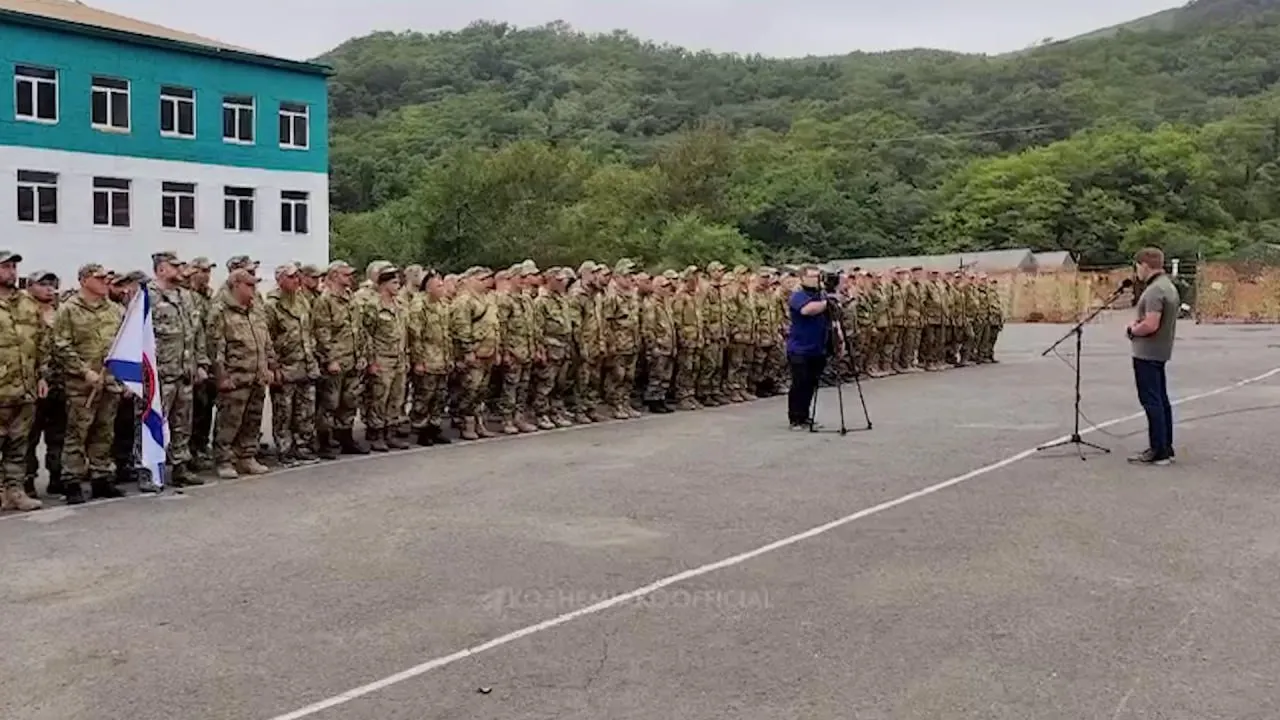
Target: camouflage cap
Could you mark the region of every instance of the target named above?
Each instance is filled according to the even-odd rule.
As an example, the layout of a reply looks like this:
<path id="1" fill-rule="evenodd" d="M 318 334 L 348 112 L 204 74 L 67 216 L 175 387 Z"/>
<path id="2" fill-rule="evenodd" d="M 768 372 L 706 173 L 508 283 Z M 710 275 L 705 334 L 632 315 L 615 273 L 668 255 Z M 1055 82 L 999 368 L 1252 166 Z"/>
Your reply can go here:
<path id="1" fill-rule="evenodd" d="M 226 264 L 227 271 L 233 271 L 239 269 L 256 268 L 259 264 L 247 255 L 239 255 L 229 258 Z"/>
<path id="2" fill-rule="evenodd" d="M 111 273 L 102 265 L 98 263 L 88 263 L 78 268 L 77 277 L 80 279 L 91 277 L 104 278 L 110 277 Z"/>
<path id="3" fill-rule="evenodd" d="M 586 260 L 578 267 L 578 274 L 583 274 L 593 272 L 597 269 L 597 265 L 592 260 Z"/>
<path id="4" fill-rule="evenodd" d="M 921 266 L 917 265 L 910 268 L 910 272 L 919 272 L 924 270 L 923 266 Z"/>
<path id="5" fill-rule="evenodd" d="M 666 274 L 665 273 L 654 277 L 652 283 L 654 286 L 659 288 L 672 286 L 671 285 L 674 279 Z M 672 272 L 673 276 L 676 273 Z"/>
<path id="6" fill-rule="evenodd" d="M 209 270 L 213 268 L 213 264 L 207 257 L 201 256 L 195 258 L 188 263 L 189 267 L 201 270 Z"/>
<path id="7" fill-rule="evenodd" d="M 300 268 L 294 263 L 288 263 L 275 267 L 275 275 L 277 278 L 282 277 L 290 277 L 298 275 L 300 272 Z"/>
<path id="8" fill-rule="evenodd" d="M 368 279 L 373 279 L 380 275 L 381 272 L 384 268 L 392 266 L 391 262 L 384 260 L 375 260 L 367 264 L 365 272 Z"/>
<path id="9" fill-rule="evenodd" d="M 342 260 L 335 260 L 328 265 L 325 272 L 327 273 L 350 274 L 354 273 L 354 268 L 348 263 Z"/>
<path id="10" fill-rule="evenodd" d="M 324 274 L 317 265 L 308 263 L 308 264 L 301 265 L 299 269 L 302 274 L 308 277 L 319 277 Z"/>
<path id="11" fill-rule="evenodd" d="M 726 270 L 726 266 L 718 261 L 713 261 L 708 263 L 706 267 L 707 272 L 722 272 Z"/>
<path id="12" fill-rule="evenodd" d="M 239 283 L 244 283 L 256 285 L 260 281 L 256 274 L 245 268 L 237 268 L 229 273 L 227 280 L 227 284 L 229 287 Z"/>
<path id="13" fill-rule="evenodd" d="M 757 270 L 757 275 L 763 278 L 774 278 L 777 274 L 777 270 L 771 267 L 763 266 Z"/>
<path id="14" fill-rule="evenodd" d="M 400 276 L 400 270 L 392 265 L 381 269 L 378 273 L 376 281 L 379 284 L 387 283 L 393 280 L 398 280 Z"/>
<path id="15" fill-rule="evenodd" d="M 630 275 L 636 271 L 636 263 L 630 259 L 626 258 L 622 258 L 617 262 L 613 271 L 615 275 Z"/>
<path id="16" fill-rule="evenodd" d="M 168 250 L 153 253 L 151 256 L 153 263 L 158 264 L 162 262 L 177 265 L 179 262 L 179 257 L 176 251 Z"/>
<path id="17" fill-rule="evenodd" d="M 148 280 L 148 276 L 143 272 L 139 270 L 134 270 L 122 275 L 118 275 L 113 278 L 112 283 L 115 286 L 120 286 L 132 283 L 142 283 Z"/>
<path id="18" fill-rule="evenodd" d="M 520 275 L 527 277 L 538 275 L 541 273 L 535 262 L 531 260 L 526 260 L 519 265 Z"/>
<path id="19" fill-rule="evenodd" d="M 668 269 L 660 276 L 666 279 L 674 281 L 680 279 L 680 274 L 672 269 Z"/>
<path id="20" fill-rule="evenodd" d="M 23 261 L 23 257 L 18 253 L 7 250 L 0 250 L 0 264 L 11 263 L 20 263 Z"/>
<path id="21" fill-rule="evenodd" d="M 736 265 L 732 272 L 736 275 L 746 275 L 750 273 L 750 269 L 744 265 Z"/>
<path id="22" fill-rule="evenodd" d="M 53 272 L 48 270 L 39 270 L 29 274 L 28 278 L 29 282 L 36 284 L 52 281 L 57 283 L 59 280 L 58 276 Z"/>
<path id="23" fill-rule="evenodd" d="M 497 280 L 504 280 L 502 281 L 510 280 L 513 276 L 519 272 L 519 265 L 510 268 L 498 271 L 494 273 L 494 278 Z"/>
<path id="24" fill-rule="evenodd" d="M 493 272 L 489 268 L 481 266 L 473 266 L 465 271 L 462 276 L 464 278 L 485 278 L 493 275 Z"/>

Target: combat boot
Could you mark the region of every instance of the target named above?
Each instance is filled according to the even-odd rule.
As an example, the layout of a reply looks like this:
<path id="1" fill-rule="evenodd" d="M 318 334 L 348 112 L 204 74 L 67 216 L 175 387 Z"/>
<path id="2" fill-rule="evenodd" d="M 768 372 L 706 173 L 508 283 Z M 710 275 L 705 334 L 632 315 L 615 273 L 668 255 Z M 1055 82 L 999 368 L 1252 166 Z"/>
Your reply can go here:
<path id="1" fill-rule="evenodd" d="M 38 499 L 39 496 L 36 487 L 36 481 L 34 477 L 29 477 L 24 479 L 23 490 L 28 497 L 34 499 Z"/>
<path id="2" fill-rule="evenodd" d="M 643 417 L 643 413 L 638 409 L 633 406 L 629 405 L 624 408 L 630 415 L 631 419 L 637 419 Z"/>
<path id="3" fill-rule="evenodd" d="M 620 405 L 614 408 L 613 419 L 618 420 L 628 420 L 633 419 L 629 411 Z"/>
<path id="4" fill-rule="evenodd" d="M 333 460 L 337 459 L 338 455 L 336 451 L 338 449 L 331 444 L 332 440 L 332 434 L 328 431 L 320 431 L 317 436 L 318 458 L 322 460 Z"/>
<path id="5" fill-rule="evenodd" d="M 46 489 L 46 493 L 51 496 L 58 496 L 64 494 L 64 483 L 61 468 L 49 469 L 49 483 Z"/>
<path id="6" fill-rule="evenodd" d="M 741 403 L 746 401 L 746 398 L 741 391 L 735 390 L 730 393 L 729 398 L 730 403 Z"/>
<path id="7" fill-rule="evenodd" d="M 386 430 L 380 430 L 368 429 L 366 432 L 366 437 L 368 441 L 370 451 L 377 453 L 384 453 L 390 451 L 385 439 Z"/>
<path id="8" fill-rule="evenodd" d="M 668 406 L 664 400 L 653 400 L 646 403 L 646 407 L 654 414 L 670 414 L 674 412 L 670 406 Z"/>
<path id="9" fill-rule="evenodd" d="M 591 422 L 597 423 L 606 421 L 606 418 L 604 414 L 600 412 L 598 407 L 593 406 L 592 408 L 587 411 L 587 415 Z"/>
<path id="10" fill-rule="evenodd" d="M 572 427 L 576 424 L 573 419 L 564 413 L 558 413 L 553 419 L 553 421 L 557 427 L 564 428 Z"/>
<path id="11" fill-rule="evenodd" d="M 81 481 L 77 479 L 71 479 L 64 482 L 64 499 L 67 505 L 75 505 L 84 504 L 86 501 Z"/>
<path id="12" fill-rule="evenodd" d="M 476 420 L 473 418 L 467 418 L 462 421 L 462 428 L 459 436 L 464 440 L 473 441 L 478 440 L 480 436 L 477 432 L 476 427 Z"/>
<path id="13" fill-rule="evenodd" d="M 506 435 L 516 435 L 520 433 L 520 430 L 516 424 L 515 416 L 504 416 L 503 420 L 503 424 L 501 432 Z"/>
<path id="14" fill-rule="evenodd" d="M 310 446 L 306 445 L 300 445 L 294 449 L 293 457 L 301 464 L 308 465 L 318 463 L 318 458 L 312 450 Z"/>
<path id="15" fill-rule="evenodd" d="M 391 433 L 385 434 L 385 442 L 388 448 L 392 450 L 406 450 L 411 448 L 410 444 L 405 439 L 401 438 L 399 432 L 397 431 Z"/>
<path id="16" fill-rule="evenodd" d="M 242 475 L 261 475 L 269 473 L 270 469 L 261 463 L 255 458 L 241 458 L 236 464 L 235 468 L 238 473 Z"/>
<path id="17" fill-rule="evenodd" d="M 551 430 L 556 428 L 557 424 L 550 419 L 547 415 L 539 416 L 536 424 L 539 429 L 546 430 Z"/>
<path id="18" fill-rule="evenodd" d="M 482 438 L 489 438 L 496 437 L 496 433 L 495 433 L 489 429 L 485 420 L 482 416 L 477 416 L 475 420 L 475 431 L 478 436 Z"/>
<path id="19" fill-rule="evenodd" d="M 179 488 L 184 487 L 201 486 L 205 484 L 204 480 L 194 473 L 188 463 L 179 463 L 174 468 L 172 474 L 172 480 L 173 486 Z"/>
<path id="20" fill-rule="evenodd" d="M 575 424 L 584 425 L 594 422 L 589 415 L 583 412 L 577 412 L 573 418 Z"/>
<path id="21" fill-rule="evenodd" d="M 443 429 L 438 425 L 433 424 L 427 426 L 427 430 L 429 433 L 431 439 L 435 445 L 447 445 L 452 444 L 453 441 L 445 435 Z"/>
<path id="22" fill-rule="evenodd" d="M 695 401 L 691 398 L 687 398 L 680 401 L 677 405 L 676 410 L 683 411 L 694 411 L 699 409 L 699 407 Z"/>
<path id="23" fill-rule="evenodd" d="M 340 445 L 341 453 L 347 455 L 367 455 L 370 451 L 369 447 L 365 444 L 355 440 L 352 429 L 343 429 L 335 431 Z"/>
<path id="24" fill-rule="evenodd" d="M 741 392 L 744 400 L 749 402 L 758 400 L 759 398 L 757 394 L 751 390 L 745 390 Z"/>
<path id="25" fill-rule="evenodd" d="M 3 489 L 3 493 L 0 497 L 0 510 L 6 510 L 28 512 L 41 509 L 43 505 L 40 501 L 27 496 L 21 487 L 14 486 L 8 486 Z"/>
<path id="26" fill-rule="evenodd" d="M 113 499 L 125 497 L 126 493 L 114 485 L 110 478 L 103 477 L 92 480 L 90 484 L 91 494 L 90 499 L 96 500 L 103 499 Z"/>
<path id="27" fill-rule="evenodd" d="M 522 414 L 516 416 L 516 428 L 522 433 L 532 433 L 537 431 L 540 429 L 536 424 L 530 423 L 526 417 Z"/>
<path id="28" fill-rule="evenodd" d="M 419 446 L 428 447 L 435 445 L 435 440 L 431 426 L 426 426 L 419 429 L 416 435 L 416 441 Z"/>

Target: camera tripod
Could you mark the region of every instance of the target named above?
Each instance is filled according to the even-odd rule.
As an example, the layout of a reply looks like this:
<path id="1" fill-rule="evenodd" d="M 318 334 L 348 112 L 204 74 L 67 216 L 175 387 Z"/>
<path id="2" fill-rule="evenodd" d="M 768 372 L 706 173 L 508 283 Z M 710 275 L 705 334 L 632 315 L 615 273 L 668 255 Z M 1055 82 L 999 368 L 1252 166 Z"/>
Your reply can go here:
<path id="1" fill-rule="evenodd" d="M 848 428 L 843 398 L 843 383 L 838 368 L 832 373 L 837 394 L 840 422 L 839 431 L 832 431 L 844 436 L 851 432 L 861 432 L 873 430 L 873 424 L 870 418 L 859 376 L 855 369 L 853 376 L 866 423 L 864 428 Z M 827 330 L 828 336 L 826 345 L 828 349 L 828 359 L 839 357 L 839 353 L 834 351 L 838 347 L 833 340 L 841 342 L 844 352 L 849 353 L 849 357 L 855 357 L 856 344 L 844 332 L 843 326 L 839 317 L 829 310 L 830 323 Z M 815 390 L 809 417 L 809 432 L 814 433 L 821 432 L 816 423 L 816 414 L 821 387 L 821 379 L 818 386 Z M 831 337 L 834 331 L 835 337 Z"/>

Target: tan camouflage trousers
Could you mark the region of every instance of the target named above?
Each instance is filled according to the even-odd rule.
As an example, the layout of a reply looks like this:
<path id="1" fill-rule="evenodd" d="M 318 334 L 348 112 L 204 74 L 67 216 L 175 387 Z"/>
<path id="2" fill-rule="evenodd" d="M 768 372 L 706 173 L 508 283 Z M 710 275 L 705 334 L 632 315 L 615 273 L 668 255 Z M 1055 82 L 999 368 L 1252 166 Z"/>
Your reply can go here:
<path id="1" fill-rule="evenodd" d="M 671 387 L 674 370 L 673 358 L 669 355 L 659 355 L 651 354 L 647 357 L 648 377 L 643 399 L 647 402 L 665 402 Z"/>
<path id="2" fill-rule="evenodd" d="M 28 442 L 32 425 L 35 417 L 35 402 L 0 407 L 0 488 L 20 488 L 23 483 Z"/>
<path id="3" fill-rule="evenodd" d="M 753 389 L 748 387 L 750 380 L 751 367 L 755 349 L 753 345 L 735 342 L 730 344 L 726 351 L 726 391 L 731 392 L 746 392 Z"/>
<path id="4" fill-rule="evenodd" d="M 930 324 L 923 327 L 922 332 L 919 353 L 919 357 L 921 365 L 930 366 L 935 365 L 941 361 L 941 340 L 944 335 L 943 326 Z"/>
<path id="5" fill-rule="evenodd" d="M 725 364 L 724 360 L 725 346 L 723 342 L 714 342 L 704 345 L 700 352 L 699 363 L 699 374 L 696 395 L 701 398 L 723 397 L 725 393 L 724 372 Z"/>
<path id="6" fill-rule="evenodd" d="M 217 400 L 214 436 L 214 458 L 219 465 L 227 465 L 239 460 L 256 458 L 259 450 L 263 412 L 267 393 L 262 385 L 255 384 L 249 387 L 220 391 Z"/>
<path id="7" fill-rule="evenodd" d="M 902 329 L 901 341 L 896 360 L 898 368 L 905 370 L 916 365 L 922 336 L 922 327 L 906 327 Z"/>
<path id="8" fill-rule="evenodd" d="M 754 394 L 760 386 L 766 383 L 771 383 L 778 389 L 785 388 L 789 381 L 789 372 L 784 347 L 780 345 L 771 345 L 767 346 L 757 346 L 753 358 L 749 390 Z"/>
<path id="9" fill-rule="evenodd" d="M 314 442 L 315 423 L 314 410 L 316 405 L 315 386 L 311 381 L 300 381 L 272 387 L 270 392 L 272 413 L 273 437 L 278 455 L 282 457 L 295 454 L 300 448 L 311 449 Z"/>
<path id="10" fill-rule="evenodd" d="M 885 329 L 880 345 L 879 362 L 880 369 L 889 370 L 896 367 L 897 356 L 901 343 L 903 327 L 891 325 Z"/>
<path id="11" fill-rule="evenodd" d="M 532 411 L 539 417 L 567 412 L 566 397 L 571 384 L 570 379 L 571 365 L 567 358 L 548 358 L 544 361 L 537 363 L 533 369 L 531 399 Z"/>
<path id="12" fill-rule="evenodd" d="M 682 348 L 677 351 L 674 363 L 674 372 L 672 382 L 674 397 L 677 402 L 692 399 L 696 396 L 698 376 L 698 365 L 701 354 L 701 348 Z"/>
<path id="13" fill-rule="evenodd" d="M 116 415 L 121 395 L 103 390 L 93 394 L 67 389 L 67 431 L 63 454 L 63 470 L 67 480 L 76 481 L 109 478 L 114 472 L 112 453 Z"/>
<path id="14" fill-rule="evenodd" d="M 984 342 L 980 352 L 980 359 L 989 362 L 994 361 L 994 349 L 1003 326 L 999 324 L 988 324 L 986 327 L 986 333 L 984 336 Z"/>
<path id="15" fill-rule="evenodd" d="M 351 430 L 361 401 L 362 382 L 361 374 L 354 369 L 334 375 L 325 375 L 318 384 L 318 404 L 321 410 L 318 426 L 322 432 L 332 432 L 336 430 Z"/>
<path id="16" fill-rule="evenodd" d="M 431 426 L 439 427 L 446 408 L 448 397 L 449 375 L 444 373 L 434 374 L 415 375 L 413 385 L 414 392 L 411 416 L 412 427 L 417 431 Z"/>
<path id="17" fill-rule="evenodd" d="M 171 467 L 189 462 L 192 458 L 190 448 L 193 423 L 194 389 L 190 383 L 178 378 L 168 380 L 161 378 L 161 399 L 165 418 L 169 426 L 169 442 L 167 450 L 167 461 Z"/>
<path id="18" fill-rule="evenodd" d="M 575 393 L 578 401 L 576 411 L 581 412 L 587 412 L 601 403 L 601 385 L 604 365 L 602 357 L 589 360 L 584 358 L 577 364 L 575 376 Z"/>
<path id="19" fill-rule="evenodd" d="M 532 369 L 532 362 L 510 362 L 494 370 L 501 375 L 498 379 L 500 386 L 496 406 L 498 413 L 505 419 L 512 419 L 518 414 L 522 414 L 528 411 L 529 397 Z"/>
<path id="20" fill-rule="evenodd" d="M 364 420 L 367 429 L 379 431 L 395 427 L 401 422 L 405 403 L 405 384 L 406 376 L 403 368 L 395 366 L 382 365 L 377 373 L 365 376 L 365 397 Z"/>
<path id="21" fill-rule="evenodd" d="M 613 408 L 624 408 L 630 406 L 630 399 L 635 380 L 637 356 L 632 353 L 610 356 L 603 384 L 603 393 L 606 404 Z"/>
<path id="22" fill-rule="evenodd" d="M 475 362 L 459 371 L 457 400 L 454 410 L 455 417 L 459 419 L 473 418 L 477 415 L 488 391 L 491 373 L 494 365 L 494 358 L 477 358 Z"/>
<path id="23" fill-rule="evenodd" d="M 971 323 L 969 326 L 969 332 L 964 349 L 964 359 L 969 362 L 977 362 L 980 358 L 980 351 L 985 345 L 985 337 L 988 326 L 984 323 Z"/>
<path id="24" fill-rule="evenodd" d="M 947 326 L 947 341 L 945 345 L 944 362 L 950 364 L 954 364 L 958 363 L 963 345 L 964 337 L 964 326 L 955 324 L 951 324 Z"/>
<path id="25" fill-rule="evenodd" d="M 34 418 L 27 444 L 25 464 L 26 477 L 33 480 L 41 467 L 36 452 L 42 439 L 45 445 L 45 469 L 49 474 L 51 480 L 61 481 L 62 473 L 62 455 L 65 439 L 67 417 L 66 412 L 67 401 L 60 389 L 53 388 L 47 397 L 37 401 Z"/>

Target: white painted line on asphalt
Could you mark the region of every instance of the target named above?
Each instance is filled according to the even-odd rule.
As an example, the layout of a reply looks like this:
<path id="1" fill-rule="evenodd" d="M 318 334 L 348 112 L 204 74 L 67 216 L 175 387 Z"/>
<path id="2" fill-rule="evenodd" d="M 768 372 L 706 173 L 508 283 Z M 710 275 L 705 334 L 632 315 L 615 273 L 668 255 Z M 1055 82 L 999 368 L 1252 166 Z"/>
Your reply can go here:
<path id="1" fill-rule="evenodd" d="M 725 559 L 665 577 L 650 584 L 579 609 L 518 630 L 457 652 L 430 660 L 392 675 L 346 691 L 291 712 L 275 716 L 269 720 L 300 720 L 417 677 L 467 658 L 511 643 L 524 638 L 650 595 L 664 588 L 720 570 L 736 566 L 758 557 L 832 531 L 862 519 L 927 496 L 1001 469 L 1037 454 L 1037 446 L 969 472 L 791 536 Z M 1173 401 L 1172 405 L 1179 405 L 1232 391 L 1270 378 L 1280 373 L 1280 368 L 1274 368 L 1266 373 L 1209 391 L 1196 394 Z M 1080 431 L 1084 435 L 1142 417 L 1144 413 L 1139 412 L 1105 421 Z M 1049 443 L 1067 441 L 1070 436 L 1064 436 Z"/>

